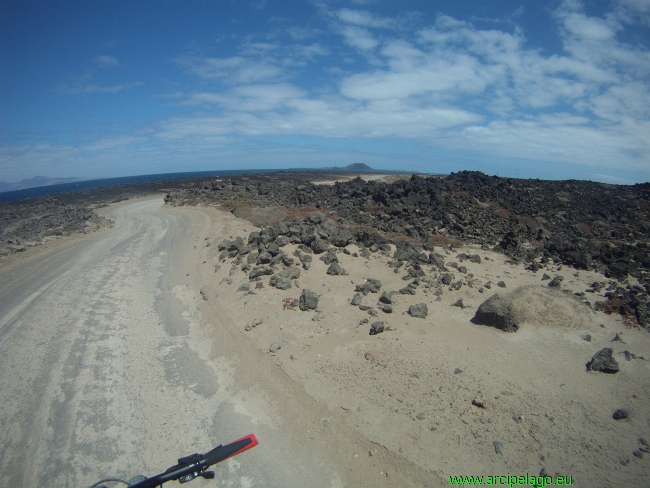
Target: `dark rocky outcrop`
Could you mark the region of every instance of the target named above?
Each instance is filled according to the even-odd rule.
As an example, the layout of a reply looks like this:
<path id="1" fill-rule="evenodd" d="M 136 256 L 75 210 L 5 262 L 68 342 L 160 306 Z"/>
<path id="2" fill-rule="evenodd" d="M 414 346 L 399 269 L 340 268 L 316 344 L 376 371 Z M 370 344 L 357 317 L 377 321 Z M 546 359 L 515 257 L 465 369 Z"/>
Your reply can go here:
<path id="1" fill-rule="evenodd" d="M 299 307 L 301 311 L 313 310 L 318 307 L 319 300 L 319 296 L 307 289 L 303 289 L 302 293 L 299 300 Z"/>
<path id="2" fill-rule="evenodd" d="M 519 326 L 509 307 L 501 300 L 498 294 L 494 294 L 479 306 L 472 322 L 476 324 L 489 326 L 497 328 L 506 332 L 516 332 Z"/>
<path id="3" fill-rule="evenodd" d="M 619 366 L 616 360 L 612 357 L 613 349 L 611 348 L 603 348 L 594 355 L 590 361 L 586 364 L 587 371 L 596 371 L 611 374 L 616 374 L 619 370 Z"/>

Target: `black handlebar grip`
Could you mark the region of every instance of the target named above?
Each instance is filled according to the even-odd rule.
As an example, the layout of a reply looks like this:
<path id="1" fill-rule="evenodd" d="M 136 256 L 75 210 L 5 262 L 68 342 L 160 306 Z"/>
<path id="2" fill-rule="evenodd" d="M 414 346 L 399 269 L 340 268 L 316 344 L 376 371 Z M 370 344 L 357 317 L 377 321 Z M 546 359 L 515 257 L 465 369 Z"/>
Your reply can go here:
<path id="1" fill-rule="evenodd" d="M 243 452 L 259 444 L 254 434 L 250 434 L 224 446 L 219 446 L 205 454 L 203 459 L 206 467 L 218 463 Z"/>

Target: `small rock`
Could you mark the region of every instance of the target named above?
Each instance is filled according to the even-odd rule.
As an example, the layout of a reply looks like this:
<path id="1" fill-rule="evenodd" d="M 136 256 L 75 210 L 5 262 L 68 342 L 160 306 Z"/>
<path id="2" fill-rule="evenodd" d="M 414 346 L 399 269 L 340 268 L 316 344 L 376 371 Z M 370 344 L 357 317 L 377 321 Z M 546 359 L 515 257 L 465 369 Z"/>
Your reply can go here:
<path id="1" fill-rule="evenodd" d="M 632 453 L 636 458 L 642 459 L 643 457 L 643 452 L 639 451 L 641 450 L 637 450 Z"/>
<path id="2" fill-rule="evenodd" d="M 384 322 L 382 321 L 378 321 L 371 324 L 371 328 L 369 334 L 370 335 L 375 335 L 384 332 L 385 327 L 384 326 Z"/>
<path id="3" fill-rule="evenodd" d="M 454 370 L 454 374 L 459 374 L 464 373 L 462 372 L 464 371 L 459 368 L 455 368 Z"/>
<path id="4" fill-rule="evenodd" d="M 338 262 L 332 262 L 328 268 L 326 273 L 329 275 L 341 275 L 342 273 L 342 269 Z"/>
<path id="5" fill-rule="evenodd" d="M 351 305 L 356 306 L 360 305 L 363 297 L 362 296 L 360 293 L 356 293 L 358 294 L 355 294 L 351 301 Z"/>
<path id="6" fill-rule="evenodd" d="M 392 313 L 393 311 L 393 309 L 391 305 L 385 305 L 382 307 L 382 311 L 385 313 Z"/>
<path id="7" fill-rule="evenodd" d="M 419 420 L 424 420 L 426 417 L 427 416 L 423 413 L 420 413 L 415 417 Z"/>
<path id="8" fill-rule="evenodd" d="M 428 314 L 428 309 L 427 305 L 423 303 L 418 303 L 420 304 L 411 305 L 409 308 L 408 312 L 412 317 L 421 318 L 426 318 Z"/>
<path id="9" fill-rule="evenodd" d="M 294 361 L 298 359 L 297 358 L 295 355 L 291 354 L 290 357 L 290 359 Z"/>
<path id="10" fill-rule="evenodd" d="M 454 303 L 451 305 L 454 306 L 458 307 L 462 309 L 465 308 L 464 304 L 462 299 L 459 299 Z"/>
<path id="11" fill-rule="evenodd" d="M 597 371 L 609 374 L 613 374 L 619 372 L 619 366 L 615 359 L 612 356 L 613 348 L 603 348 L 592 357 L 591 361 L 587 363 L 587 371 Z"/>
<path id="12" fill-rule="evenodd" d="M 589 334 L 585 334 L 587 335 L 583 336 L 583 340 L 588 341 L 586 342 L 591 342 L 592 338 L 593 337 Z"/>
<path id="13" fill-rule="evenodd" d="M 250 289 L 250 284 L 248 283 L 244 283 L 240 285 L 237 291 L 239 292 L 244 291 L 249 291 Z"/>
<path id="14" fill-rule="evenodd" d="M 506 288 L 506 285 L 504 281 L 500 281 L 497 283 L 497 287 L 498 286 L 502 288 Z"/>
<path id="15" fill-rule="evenodd" d="M 549 280 L 552 278 L 548 275 L 549 274 L 544 273 L 541 279 L 542 281 Z"/>
<path id="16" fill-rule="evenodd" d="M 209 299 L 209 298 L 206 291 L 202 288 L 200 289 L 200 293 L 204 301 L 210 300 Z"/>
<path id="17" fill-rule="evenodd" d="M 245 331 L 249 331 L 253 329 L 252 328 L 250 324 L 247 324 L 245 327 Z"/>
<path id="18" fill-rule="evenodd" d="M 493 441 L 493 445 L 496 453 L 500 455 L 504 454 L 503 453 L 503 445 L 501 442 L 497 441 Z"/>
<path id="19" fill-rule="evenodd" d="M 416 293 L 415 289 L 412 288 L 407 286 L 399 290 L 400 293 L 403 294 L 415 295 Z"/>
<path id="20" fill-rule="evenodd" d="M 564 277 L 559 275 L 557 276 L 555 276 L 548 284 L 549 287 L 560 287 L 562 282 L 564 279 Z"/>
<path id="21" fill-rule="evenodd" d="M 263 323 L 263 319 L 259 318 L 254 318 L 251 324 L 252 327 L 256 327 L 257 325 L 261 325 Z"/>
<path id="22" fill-rule="evenodd" d="M 621 420 L 626 419 L 628 418 L 630 413 L 629 410 L 625 409 L 618 409 L 613 413 L 612 417 L 616 420 Z"/>
<path id="23" fill-rule="evenodd" d="M 319 297 L 318 295 L 314 293 L 307 289 L 303 289 L 299 302 L 299 308 L 303 311 L 316 309 L 318 307 Z"/>
<path id="24" fill-rule="evenodd" d="M 610 342 L 620 342 L 624 344 L 626 343 L 622 340 L 622 339 L 620 334 L 618 332 Z"/>
<path id="25" fill-rule="evenodd" d="M 281 349 L 281 345 L 278 343 L 272 343 L 269 348 L 270 353 L 274 353 Z"/>

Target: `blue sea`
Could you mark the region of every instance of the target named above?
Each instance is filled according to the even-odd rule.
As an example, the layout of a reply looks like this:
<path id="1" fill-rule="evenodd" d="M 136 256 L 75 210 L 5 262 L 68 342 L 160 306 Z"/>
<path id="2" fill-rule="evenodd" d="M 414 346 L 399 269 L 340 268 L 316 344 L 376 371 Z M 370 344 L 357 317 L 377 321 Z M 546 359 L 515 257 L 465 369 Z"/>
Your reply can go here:
<path id="1" fill-rule="evenodd" d="M 248 174 L 276 173 L 281 172 L 327 172 L 358 173 L 359 171 L 336 168 L 293 168 L 295 169 L 241 170 L 172 173 L 144 175 L 80 181 L 54 185 L 42 186 L 0 193 L 0 201 L 6 202 L 72 192 L 90 189 L 145 182 L 160 181 L 194 178 L 202 178 Z M 363 170 L 362 173 L 373 173 L 384 174 L 403 173 L 402 171 L 370 170 Z"/>

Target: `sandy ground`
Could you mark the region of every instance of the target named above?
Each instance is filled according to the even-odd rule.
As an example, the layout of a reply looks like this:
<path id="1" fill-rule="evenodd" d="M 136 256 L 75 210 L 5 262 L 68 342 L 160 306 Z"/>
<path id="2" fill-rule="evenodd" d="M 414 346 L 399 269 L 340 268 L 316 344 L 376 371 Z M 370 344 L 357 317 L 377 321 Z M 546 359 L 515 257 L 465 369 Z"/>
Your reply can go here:
<path id="1" fill-rule="evenodd" d="M 386 180 L 393 175 L 375 174 L 355 174 L 353 175 L 341 175 L 341 177 L 334 180 L 322 180 L 324 181 L 316 180 L 311 182 L 315 185 L 333 185 L 337 182 L 343 182 L 352 180 L 358 176 L 365 181 L 382 180 Z"/>
<path id="2" fill-rule="evenodd" d="M 183 455 L 204 451 L 252 432 L 258 436 L 259 446 L 216 467 L 216 480 L 195 480 L 192 486 L 251 487 L 441 486 L 434 475 L 373 443 L 332 414 L 326 404 L 311 397 L 264 352 L 239 331 L 218 300 L 204 300 L 199 292 L 207 274 L 202 258 L 204 239 L 238 230 L 241 223 L 213 210 L 166 207 L 161 197 L 124 202 L 100 210 L 115 221 L 115 227 L 94 234 L 60 239 L 7 258 L 0 265 L 0 480 L 0 486 L 25 487 L 44 486 L 85 487 L 107 476 L 127 479 L 138 472 L 149 476 L 165 470 Z"/>
<path id="3" fill-rule="evenodd" d="M 632 454 L 643 446 L 638 439 L 650 440 L 650 333 L 637 329 L 627 329 L 617 317 L 595 312 L 572 295 L 586 290 L 593 281 L 613 283 L 600 274 L 551 265 L 535 273 L 505 262 L 503 255 L 470 247 L 451 251 L 437 248 L 447 261 L 468 267 L 468 275 L 449 268 L 464 283 L 473 274 L 473 288 L 465 285 L 455 292 L 444 286 L 440 300 L 424 282 L 418 286 L 415 296 L 396 294 L 392 313 L 384 313 L 378 305 L 379 294 L 368 294 L 362 301 L 379 312 L 377 319 L 349 303 L 357 285 L 369 278 L 380 279 L 384 290 L 395 291 L 406 286 L 403 268 L 397 273 L 386 265 L 391 256 L 374 253 L 369 259 L 338 253 L 339 261 L 348 276 L 327 276 L 327 266 L 315 256 L 311 268 L 302 272 L 292 288 L 284 291 L 270 287 L 266 276 L 261 289 L 251 282 L 250 291 L 242 291 L 240 285 L 250 283 L 246 274 L 228 258 L 219 263 L 217 245 L 224 238 L 246 237 L 256 227 L 225 212 L 214 211 L 226 232 L 215 233 L 201 244 L 203 288 L 210 300 L 216 300 L 243 337 L 268 356 L 309 395 L 326 406 L 329 412 L 322 424 L 342 422 L 383 449 L 431 473 L 431 482 L 457 475 L 540 474 L 572 476 L 575 486 L 650 486 L 650 453 L 641 458 Z M 479 304 L 496 292 L 507 301 L 520 320 L 521 330 L 511 334 L 470 322 Z M 611 347 L 622 371 L 614 375 L 586 371 L 585 364 L 603 347 Z M 297 299 L 304 287 L 321 295 L 317 313 L 283 308 L 283 299 Z M 412 318 L 407 312 L 409 305 L 425 302 L 429 311 L 426 319 Z M 550 289 L 541 274 L 563 275 L 562 291 Z M 390 330 L 370 337 L 370 323 L 381 319 Z M 457 251 L 481 255 L 481 264 L 456 259 Z M 615 421 L 611 414 L 619 408 L 630 409 L 629 419 Z M 586 293 L 588 301 L 604 300 L 602 294 Z M 624 360 L 625 350 L 645 359 Z M 435 281 L 437 273 L 424 265 L 428 277 Z M 273 354 L 268 351 L 274 342 L 282 347 Z M 290 256 L 296 246 L 288 245 L 282 250 Z M 452 305 L 461 297 L 466 308 Z M 246 331 L 256 318 L 263 322 Z M 353 244 L 347 247 L 351 254 L 359 251 Z M 618 332 L 623 341 L 610 342 Z"/>

